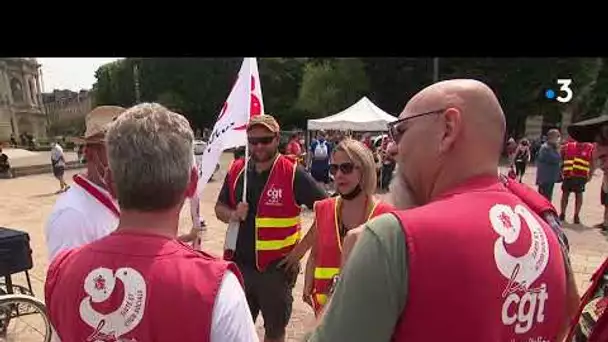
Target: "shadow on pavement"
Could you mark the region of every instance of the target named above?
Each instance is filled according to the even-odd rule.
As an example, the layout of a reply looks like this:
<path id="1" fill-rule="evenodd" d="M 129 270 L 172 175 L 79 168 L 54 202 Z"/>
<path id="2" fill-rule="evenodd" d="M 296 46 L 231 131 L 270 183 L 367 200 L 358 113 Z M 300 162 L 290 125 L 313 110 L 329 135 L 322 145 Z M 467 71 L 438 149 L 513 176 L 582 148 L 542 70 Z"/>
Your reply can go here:
<path id="1" fill-rule="evenodd" d="M 61 194 L 57 192 L 53 192 L 51 193 L 41 194 L 30 196 L 30 198 L 43 198 L 50 197 Z"/>

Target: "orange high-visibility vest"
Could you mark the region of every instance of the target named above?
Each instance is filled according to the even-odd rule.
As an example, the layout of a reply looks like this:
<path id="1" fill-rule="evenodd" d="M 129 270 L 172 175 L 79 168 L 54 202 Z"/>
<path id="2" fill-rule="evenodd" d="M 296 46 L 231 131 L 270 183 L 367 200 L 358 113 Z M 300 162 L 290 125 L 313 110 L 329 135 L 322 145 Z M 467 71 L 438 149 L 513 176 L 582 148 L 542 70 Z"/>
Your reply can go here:
<path id="1" fill-rule="evenodd" d="M 293 188 L 296 168 L 296 164 L 294 160 L 283 155 L 279 155 L 275 160 L 270 172 L 268 179 L 259 199 L 255 221 L 255 237 L 256 265 L 261 272 L 271 263 L 285 256 L 290 252 L 300 239 L 300 214 L 301 208 L 296 202 Z M 230 185 L 230 204 L 234 209 L 237 203 L 236 194 L 236 186 L 239 178 L 244 170 L 245 160 L 242 158 L 232 161 L 228 174 L 228 181 Z"/>
<path id="2" fill-rule="evenodd" d="M 590 172 L 593 148 L 593 145 L 589 143 L 569 142 L 562 147 L 563 162 L 562 173 L 564 179 L 574 177 L 583 177 L 585 178 L 589 176 Z"/>
<path id="3" fill-rule="evenodd" d="M 332 197 L 321 201 L 317 201 L 314 206 L 317 233 L 316 246 L 316 252 L 313 288 L 313 307 L 317 316 L 321 313 L 323 307 L 327 302 L 328 294 L 334 279 L 340 271 L 342 252 L 342 242 L 339 233 L 338 211 L 340 207 L 341 197 Z M 367 220 L 384 213 L 390 212 L 394 209 L 389 204 L 379 201 L 375 201 L 371 203 L 373 207 Z"/>

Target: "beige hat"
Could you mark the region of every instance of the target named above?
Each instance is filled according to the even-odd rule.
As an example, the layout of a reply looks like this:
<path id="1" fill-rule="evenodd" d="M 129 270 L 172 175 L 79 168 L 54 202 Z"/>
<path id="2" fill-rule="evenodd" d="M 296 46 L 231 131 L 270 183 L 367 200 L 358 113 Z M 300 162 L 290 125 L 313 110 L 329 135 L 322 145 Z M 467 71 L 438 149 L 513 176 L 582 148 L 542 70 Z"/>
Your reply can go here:
<path id="1" fill-rule="evenodd" d="M 75 140 L 81 143 L 93 143 L 102 142 L 109 125 L 117 117 L 127 109 L 117 106 L 98 106 L 88 113 L 85 119 L 86 130 L 84 136 L 74 139 Z"/>
<path id="2" fill-rule="evenodd" d="M 262 114 L 251 117 L 249 122 L 247 126 L 247 132 L 253 127 L 257 125 L 261 125 L 265 127 L 272 132 L 276 133 L 280 132 L 280 127 L 278 123 L 272 115 Z"/>

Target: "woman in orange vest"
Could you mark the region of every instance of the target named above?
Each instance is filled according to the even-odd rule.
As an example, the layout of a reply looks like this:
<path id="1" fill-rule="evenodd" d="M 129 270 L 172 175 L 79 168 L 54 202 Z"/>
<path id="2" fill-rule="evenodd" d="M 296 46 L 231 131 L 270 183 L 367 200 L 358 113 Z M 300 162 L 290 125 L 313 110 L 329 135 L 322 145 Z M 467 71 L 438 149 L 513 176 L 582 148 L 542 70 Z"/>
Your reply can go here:
<path id="1" fill-rule="evenodd" d="M 351 139 L 345 139 L 336 148 L 332 154 L 330 161 L 330 172 L 334 177 L 338 196 L 316 202 L 314 207 L 315 217 L 315 222 L 311 228 L 313 237 L 311 238 L 312 250 L 306 266 L 304 292 L 304 300 L 314 308 L 315 315 L 319 315 L 327 300 L 332 284 L 339 274 L 342 262 L 342 247 L 343 239 L 348 231 L 363 224 L 373 217 L 392 210 L 391 206 L 375 198 L 377 179 L 372 152 L 361 142 Z"/>

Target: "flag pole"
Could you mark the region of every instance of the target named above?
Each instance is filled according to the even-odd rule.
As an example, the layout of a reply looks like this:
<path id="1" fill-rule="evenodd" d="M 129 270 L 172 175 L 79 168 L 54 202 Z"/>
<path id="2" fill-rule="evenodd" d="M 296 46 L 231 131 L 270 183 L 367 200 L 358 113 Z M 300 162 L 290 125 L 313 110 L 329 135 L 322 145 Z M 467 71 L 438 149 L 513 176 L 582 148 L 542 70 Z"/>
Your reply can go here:
<path id="1" fill-rule="evenodd" d="M 246 204 L 247 188 L 247 179 L 249 160 L 249 144 L 247 139 L 245 145 L 245 157 L 244 155 L 245 160 L 243 176 L 243 183 L 242 202 Z M 248 122 L 251 118 L 251 97 L 252 91 L 251 80 L 252 76 L 251 75 L 251 71 L 252 63 L 253 59 L 249 59 L 250 64 L 248 70 L 250 70 L 250 75 L 247 76 L 249 81 L 248 89 L 247 94 L 248 94 L 247 99 L 248 103 L 246 107 Z"/>

